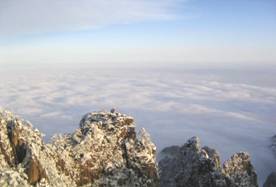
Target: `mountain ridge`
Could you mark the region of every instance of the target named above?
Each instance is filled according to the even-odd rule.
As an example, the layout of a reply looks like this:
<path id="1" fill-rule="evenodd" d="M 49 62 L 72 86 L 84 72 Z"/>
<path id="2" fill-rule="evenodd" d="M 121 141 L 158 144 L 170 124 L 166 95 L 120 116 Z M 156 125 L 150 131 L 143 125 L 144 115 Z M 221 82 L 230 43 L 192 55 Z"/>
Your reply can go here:
<path id="1" fill-rule="evenodd" d="M 257 175 L 253 166 L 251 163 L 249 154 L 243 152 L 234 154 L 222 167 L 219 156 L 216 150 L 206 147 L 201 148 L 199 137 L 194 137 L 190 139 L 182 146 L 173 146 L 164 149 L 161 153 L 165 154 L 158 164 L 156 158 L 157 153 L 156 148 L 145 129 L 142 129 L 140 133 L 136 133 L 134 118 L 117 112 L 114 109 L 109 112 L 93 112 L 85 114 L 80 122 L 79 127 L 73 133 L 53 136 L 51 143 L 44 143 L 41 132 L 37 129 L 33 128 L 31 123 L 15 115 L 11 112 L 2 110 L 0 112 L 0 186 L 7 186 L 102 186 L 143 186 L 147 187 L 168 186 L 199 187 L 203 186 L 222 187 L 252 187 L 258 186 Z"/>

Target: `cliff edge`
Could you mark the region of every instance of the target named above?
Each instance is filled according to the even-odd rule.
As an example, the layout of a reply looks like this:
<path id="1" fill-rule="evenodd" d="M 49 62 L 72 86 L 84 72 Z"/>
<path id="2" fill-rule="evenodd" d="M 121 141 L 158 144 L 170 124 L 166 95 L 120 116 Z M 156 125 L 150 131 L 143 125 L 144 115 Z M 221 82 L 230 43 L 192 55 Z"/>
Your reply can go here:
<path id="1" fill-rule="evenodd" d="M 161 153 L 161 159 L 159 163 L 161 187 L 258 187 L 257 175 L 253 166 L 251 163 L 249 154 L 244 152 L 236 153 L 228 160 L 221 165 L 220 157 L 216 150 L 208 147 L 201 147 L 199 137 L 192 137 L 182 146 L 173 146 L 165 148 Z"/>
<path id="2" fill-rule="evenodd" d="M 0 111 L 0 186 L 71 186 L 158 186 L 158 172 L 155 159 L 156 151 L 156 147 L 151 141 L 148 134 L 144 129 L 137 135 L 135 129 L 134 121 L 132 117 L 122 114 L 114 112 L 103 112 L 89 113 L 84 116 L 80 123 L 80 127 L 74 132 L 70 134 L 55 136 L 51 144 L 45 144 L 42 139 L 42 135 L 38 130 L 33 128 L 31 124 L 7 111 Z"/>
<path id="3" fill-rule="evenodd" d="M 132 117 L 111 110 L 111 112 L 95 112 L 86 114 L 81 120 L 78 128 L 73 133 L 53 136 L 51 144 L 47 144 L 43 142 L 42 135 L 38 130 L 32 127 L 31 123 L 7 111 L 0 110 L 0 186 L 23 187 L 35 186 L 38 187 L 73 187 L 77 186 L 108 187 L 154 187 L 158 186 L 171 187 L 175 186 L 182 187 L 257 187 L 257 175 L 247 153 L 239 153 L 235 154 L 221 166 L 220 159 L 216 150 L 206 147 L 201 148 L 199 138 L 194 137 L 182 146 L 174 146 L 166 148 L 162 151 L 162 157 L 159 163 L 159 169 L 156 160 L 156 147 L 152 142 L 148 133 L 143 128 L 140 133 L 136 133 L 134 121 Z"/>

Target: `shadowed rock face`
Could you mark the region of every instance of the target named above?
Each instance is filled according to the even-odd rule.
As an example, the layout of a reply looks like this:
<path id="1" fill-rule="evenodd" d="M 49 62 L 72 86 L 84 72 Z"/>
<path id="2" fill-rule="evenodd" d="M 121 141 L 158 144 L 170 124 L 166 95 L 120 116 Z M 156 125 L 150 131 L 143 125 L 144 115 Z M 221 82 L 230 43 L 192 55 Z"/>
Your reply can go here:
<path id="1" fill-rule="evenodd" d="M 267 178 L 264 184 L 264 187 L 276 187 L 276 172 L 272 172 Z M 276 135 L 275 135 L 271 137 L 271 143 L 270 147 L 274 155 L 276 156 Z"/>
<path id="2" fill-rule="evenodd" d="M 161 153 L 161 159 L 159 163 L 160 171 L 160 184 L 164 187 L 197 187 L 257 187 L 257 175 L 250 161 L 250 156 L 246 153 L 238 153 L 233 155 L 230 160 L 226 161 L 221 168 L 220 158 L 216 150 L 206 147 L 201 148 L 199 138 L 193 137 L 186 142 L 182 147 L 176 146 L 165 148 Z"/>
<path id="3" fill-rule="evenodd" d="M 276 136 L 275 134 L 272 138 L 271 136 L 271 146 L 270 144 L 271 149 L 276 157 Z"/>
<path id="4" fill-rule="evenodd" d="M 31 124 L 7 111 L 0 111 L 0 186 L 28 186 L 32 185 L 43 186 L 128 186 L 158 186 L 158 173 L 155 159 L 156 151 L 155 145 L 151 141 L 147 132 L 143 129 L 139 135 L 136 135 L 134 121 L 132 117 L 117 113 L 102 112 L 90 113 L 84 116 L 80 123 L 80 128 L 71 134 L 54 136 L 52 144 L 45 144 L 42 140 L 42 134 L 37 130 L 32 128 Z"/>
<path id="5" fill-rule="evenodd" d="M 276 185 L 276 172 L 273 172 L 267 177 L 266 182 L 265 182 L 263 187 L 275 187 Z"/>

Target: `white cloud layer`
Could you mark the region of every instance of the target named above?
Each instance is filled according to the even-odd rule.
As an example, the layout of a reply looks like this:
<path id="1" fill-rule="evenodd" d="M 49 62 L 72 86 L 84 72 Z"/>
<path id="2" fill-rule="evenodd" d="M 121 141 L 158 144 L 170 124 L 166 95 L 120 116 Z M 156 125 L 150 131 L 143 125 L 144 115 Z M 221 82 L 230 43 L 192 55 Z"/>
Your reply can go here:
<path id="1" fill-rule="evenodd" d="M 111 0 L 107 1 L 97 0 L 19 0 L 9 0 L 7 1 L 0 1 L 0 34 L 36 33 L 40 32 L 71 31 L 88 29 L 113 24 L 121 24 L 141 21 L 170 19 L 175 16 L 173 12 L 174 9 L 181 0 Z"/>
<path id="2" fill-rule="evenodd" d="M 91 66 L 77 68 L 68 66 L 49 68 L 11 68 L 7 66 L 0 70 L 0 106 L 21 115 L 32 122 L 35 126 L 47 134 L 46 138 L 55 133 L 72 132 L 78 125 L 81 116 L 88 112 L 115 107 L 118 111 L 127 113 L 135 117 L 138 127 L 145 127 L 150 133 L 158 148 L 174 144 L 183 144 L 189 137 L 197 135 L 202 139 L 203 144 L 209 145 L 217 149 L 221 154 L 223 158 L 229 158 L 234 152 L 247 151 L 251 154 L 260 177 L 261 183 L 270 172 L 276 169 L 275 159 L 268 147 L 270 137 L 276 133 L 276 86 L 275 72 L 250 73 L 248 70 L 240 73 L 224 71 L 186 71 L 179 69 L 150 70 L 115 68 L 110 70 Z"/>
<path id="3" fill-rule="evenodd" d="M 142 109 L 146 111 L 175 112 L 190 115 L 199 115 L 203 114 L 210 115 L 216 115 L 244 120 L 253 120 L 260 121 L 264 118 L 258 108 L 245 108 L 249 105 L 270 107 L 275 105 L 276 101 L 276 88 L 272 87 L 267 87 L 251 84 L 226 82 L 210 75 L 198 75 L 195 73 L 185 73 L 170 71 L 171 72 L 142 72 L 134 73 L 127 69 L 119 70 L 108 70 L 88 68 L 73 68 L 63 69 L 59 67 L 47 70 L 43 69 L 30 70 L 12 69 L 8 69 L 0 71 L 1 84 L 0 85 L 0 105 L 10 108 L 21 114 L 34 115 L 38 115 L 44 117 L 61 116 L 65 113 L 71 108 L 81 108 L 85 106 L 92 107 L 96 109 L 116 107 L 120 107 L 128 109 Z M 161 76 L 165 73 L 165 77 Z"/>

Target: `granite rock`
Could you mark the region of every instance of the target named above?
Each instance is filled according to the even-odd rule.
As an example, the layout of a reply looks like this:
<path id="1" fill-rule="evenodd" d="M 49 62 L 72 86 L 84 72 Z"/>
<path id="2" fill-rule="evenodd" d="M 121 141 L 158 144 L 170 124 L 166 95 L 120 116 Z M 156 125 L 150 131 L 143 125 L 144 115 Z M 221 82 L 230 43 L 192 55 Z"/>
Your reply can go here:
<path id="1" fill-rule="evenodd" d="M 275 187 L 276 185 L 276 172 L 272 172 L 267 178 L 263 186 L 264 187 Z"/>
<path id="2" fill-rule="evenodd" d="M 201 147 L 199 137 L 192 137 L 182 146 L 174 146 L 166 148 L 161 152 L 161 158 L 159 162 L 160 172 L 160 185 L 163 187 L 258 187 L 257 175 L 250 161 L 250 156 L 246 153 L 239 153 L 235 154 L 227 161 L 222 165 L 217 151 L 208 147 Z"/>
<path id="3" fill-rule="evenodd" d="M 42 134 L 27 121 L 7 111 L 0 111 L 0 166 L 1 170 L 0 179 L 0 186 L 95 186 L 158 186 L 158 171 L 156 163 L 156 147 L 151 141 L 147 132 L 143 128 L 140 134 L 136 134 L 134 122 L 133 118 L 129 116 L 115 112 L 98 112 L 86 114 L 80 122 L 80 127 L 70 134 L 61 135 L 57 135 L 53 137 L 51 144 L 47 144 L 43 142 Z"/>

